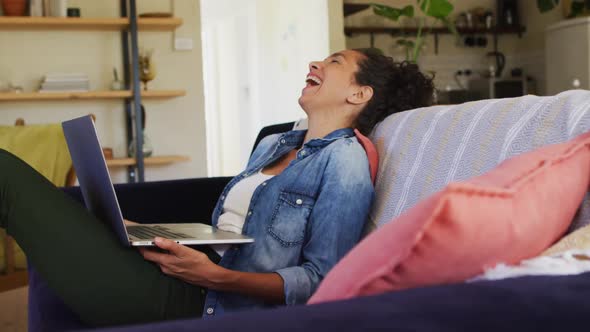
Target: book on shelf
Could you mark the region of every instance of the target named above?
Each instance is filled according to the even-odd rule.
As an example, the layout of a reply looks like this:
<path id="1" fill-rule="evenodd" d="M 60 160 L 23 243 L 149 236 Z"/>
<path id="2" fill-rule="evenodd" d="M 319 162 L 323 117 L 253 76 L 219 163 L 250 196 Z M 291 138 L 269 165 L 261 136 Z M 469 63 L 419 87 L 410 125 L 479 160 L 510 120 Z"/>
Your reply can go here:
<path id="1" fill-rule="evenodd" d="M 88 80 L 88 78 L 87 74 L 81 73 L 49 73 L 44 76 L 43 80 L 46 81 L 81 81 Z"/>
<path id="2" fill-rule="evenodd" d="M 68 83 L 73 83 L 86 82 L 90 80 L 87 78 L 62 78 L 64 79 L 56 78 L 46 78 L 42 81 L 45 82 L 52 82 L 63 83 L 61 82 Z"/>
<path id="3" fill-rule="evenodd" d="M 42 92 L 85 92 L 90 90 L 89 87 L 73 86 L 71 87 L 42 87 L 37 91 Z"/>
<path id="4" fill-rule="evenodd" d="M 83 81 L 45 81 L 41 83 L 42 88 L 43 87 L 51 87 L 55 88 L 64 87 L 86 87 L 90 84 L 89 83 L 88 79 Z"/>
<path id="5" fill-rule="evenodd" d="M 39 90 L 41 92 L 48 92 L 55 91 L 53 92 L 68 91 L 89 91 L 90 87 L 88 83 L 84 83 L 82 84 L 42 84 Z"/>
<path id="6" fill-rule="evenodd" d="M 39 92 L 74 92 L 89 91 L 90 87 L 89 80 L 86 74 L 82 73 L 51 73 L 45 75 L 40 84 Z"/>
<path id="7" fill-rule="evenodd" d="M 89 92 L 89 90 L 87 89 L 75 89 L 57 90 L 51 90 L 41 89 L 37 91 L 40 93 L 67 93 L 74 92 L 72 93 L 79 92 Z"/>

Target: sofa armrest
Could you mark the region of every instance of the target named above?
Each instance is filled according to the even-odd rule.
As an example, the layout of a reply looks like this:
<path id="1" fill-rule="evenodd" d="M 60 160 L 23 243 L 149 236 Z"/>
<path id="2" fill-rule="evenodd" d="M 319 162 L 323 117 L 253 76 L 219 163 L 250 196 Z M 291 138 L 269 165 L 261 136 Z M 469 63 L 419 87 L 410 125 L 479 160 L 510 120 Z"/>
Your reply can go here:
<path id="1" fill-rule="evenodd" d="M 114 185 L 116 193 L 124 218 L 141 223 L 167 223 L 198 222 L 210 224 L 210 219 L 217 200 L 223 189 L 232 177 L 212 177 L 210 178 L 198 178 L 138 183 L 120 184 Z M 79 187 L 67 187 L 62 190 L 83 204 L 83 198 Z"/>
<path id="2" fill-rule="evenodd" d="M 314 332 L 337 331 L 341 332 L 382 331 L 445 332 L 468 331 L 488 332 L 505 331 L 581 331 L 587 329 L 588 297 L 590 293 L 590 272 L 584 274 L 561 276 L 528 276 L 492 281 L 440 285 L 416 288 L 313 305 L 284 306 L 276 309 L 252 310 L 228 314 L 210 319 L 189 319 L 89 330 L 89 332 L 217 332 L 228 331 L 255 332 L 266 331 Z"/>

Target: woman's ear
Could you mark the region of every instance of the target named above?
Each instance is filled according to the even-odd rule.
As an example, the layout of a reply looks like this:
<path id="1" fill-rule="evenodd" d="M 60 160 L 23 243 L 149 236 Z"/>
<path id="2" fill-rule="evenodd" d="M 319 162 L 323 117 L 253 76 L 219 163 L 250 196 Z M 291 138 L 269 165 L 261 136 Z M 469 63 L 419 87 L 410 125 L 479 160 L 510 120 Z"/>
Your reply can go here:
<path id="1" fill-rule="evenodd" d="M 373 88 L 370 86 L 359 86 L 356 91 L 356 92 L 352 94 L 347 97 L 347 102 L 356 105 L 364 104 L 369 102 L 373 96 Z"/>

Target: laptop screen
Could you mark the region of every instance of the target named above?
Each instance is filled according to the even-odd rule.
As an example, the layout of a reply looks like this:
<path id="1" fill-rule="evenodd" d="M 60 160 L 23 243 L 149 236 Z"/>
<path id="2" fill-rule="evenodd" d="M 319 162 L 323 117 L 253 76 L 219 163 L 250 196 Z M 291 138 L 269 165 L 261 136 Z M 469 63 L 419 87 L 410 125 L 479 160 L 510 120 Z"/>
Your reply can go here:
<path id="1" fill-rule="evenodd" d="M 73 164 L 87 209 L 101 221 L 109 224 L 123 245 L 129 246 L 128 234 L 125 228 L 121 211 L 98 138 L 94 123 L 90 115 L 62 122 L 62 126 Z"/>

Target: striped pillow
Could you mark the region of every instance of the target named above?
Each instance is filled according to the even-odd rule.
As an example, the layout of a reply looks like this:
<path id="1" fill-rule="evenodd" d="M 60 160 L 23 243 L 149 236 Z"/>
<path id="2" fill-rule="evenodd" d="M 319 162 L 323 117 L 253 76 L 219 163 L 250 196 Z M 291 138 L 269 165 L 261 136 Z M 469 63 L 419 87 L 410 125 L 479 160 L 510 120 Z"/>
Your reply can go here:
<path id="1" fill-rule="evenodd" d="M 380 159 L 376 183 L 376 198 L 370 215 L 371 227 L 380 227 L 397 217 L 423 199 L 440 190 L 451 181 L 459 181 L 478 176 L 494 168 L 502 161 L 519 154 L 530 151 L 545 145 L 565 142 L 590 129 L 590 90 L 571 90 L 552 96 L 538 96 L 530 95 L 513 98 L 485 100 L 456 105 L 434 106 L 398 113 L 388 117 L 376 127 L 370 137 L 375 144 Z M 587 194 L 569 231 L 572 231 L 590 223 L 590 196 Z"/>

